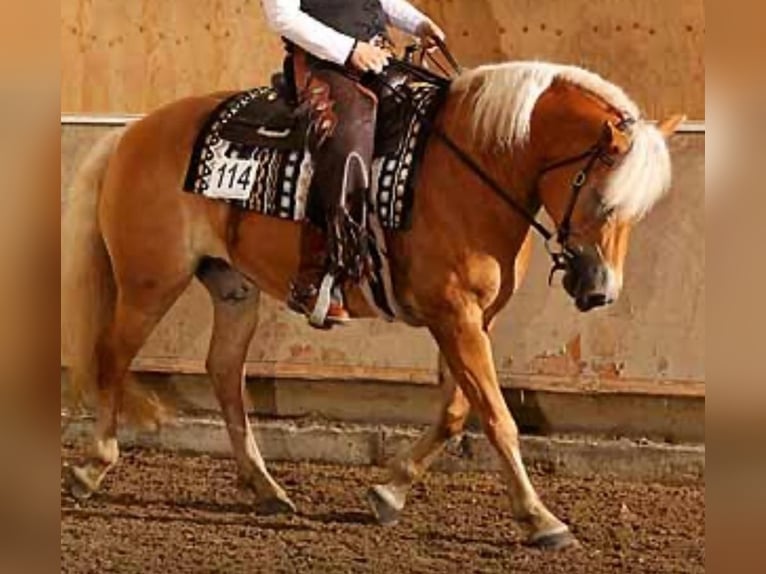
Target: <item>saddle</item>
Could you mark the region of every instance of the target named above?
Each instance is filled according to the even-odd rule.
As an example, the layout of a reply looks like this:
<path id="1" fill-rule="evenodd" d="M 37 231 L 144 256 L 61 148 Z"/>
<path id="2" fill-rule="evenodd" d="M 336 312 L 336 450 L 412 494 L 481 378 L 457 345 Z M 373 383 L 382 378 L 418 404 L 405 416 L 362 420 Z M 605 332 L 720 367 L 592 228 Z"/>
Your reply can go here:
<path id="1" fill-rule="evenodd" d="M 309 108 L 297 105 L 297 99 L 284 75 L 278 74 L 272 78 L 271 86 L 254 88 L 233 94 L 221 102 L 211 113 L 199 132 L 190 158 L 183 189 L 213 199 L 225 201 L 242 209 L 293 221 L 316 220 L 316 210 L 312 208 L 313 160 L 307 146 L 310 126 Z M 429 136 L 428 122 L 433 121 L 448 92 L 450 82 L 416 67 L 409 69 L 401 61 L 395 71 L 391 65 L 385 77 L 379 79 L 390 87 L 380 91 L 371 182 L 367 202 L 384 229 L 401 230 L 409 227 L 415 185 L 421 161 Z"/>
<path id="2" fill-rule="evenodd" d="M 272 90 L 259 93 L 235 116 L 221 128 L 221 136 L 227 140 L 248 146 L 263 147 L 285 151 L 300 149 L 305 146 L 309 123 L 308 111 L 297 106 L 288 86 L 283 74 L 275 74 L 272 78 Z"/>
<path id="3" fill-rule="evenodd" d="M 220 134 L 226 140 L 247 146 L 260 147 L 285 151 L 305 149 L 310 120 L 308 107 L 297 105 L 297 98 L 291 85 L 286 78 L 284 73 L 273 74 L 271 81 L 271 90 L 259 93 L 222 127 Z M 375 157 L 381 157 L 394 152 L 404 136 L 410 116 L 406 105 L 398 100 L 394 94 L 386 90 L 378 102 L 378 120 L 375 137 Z M 387 71 L 383 73 L 386 84 L 399 88 L 405 85 L 407 81 L 406 75 L 398 71 Z"/>
<path id="4" fill-rule="evenodd" d="M 307 145 L 310 125 L 309 110 L 297 104 L 297 99 L 284 75 L 274 75 L 270 87 L 259 87 L 233 94 L 220 103 L 211 113 L 198 134 L 190 157 L 183 189 L 210 199 L 222 201 L 242 210 L 291 221 L 319 220 L 313 204 L 314 164 Z M 402 315 L 392 289 L 391 275 L 386 254 L 386 231 L 403 231 L 410 227 L 419 168 L 431 133 L 429 128 L 447 95 L 450 81 L 399 60 L 380 81 L 389 87 L 379 91 L 375 146 L 370 185 L 364 198 L 364 213 L 361 224 L 372 239 L 368 245 L 373 268 L 360 284 L 366 299 L 379 315 L 389 320 Z"/>

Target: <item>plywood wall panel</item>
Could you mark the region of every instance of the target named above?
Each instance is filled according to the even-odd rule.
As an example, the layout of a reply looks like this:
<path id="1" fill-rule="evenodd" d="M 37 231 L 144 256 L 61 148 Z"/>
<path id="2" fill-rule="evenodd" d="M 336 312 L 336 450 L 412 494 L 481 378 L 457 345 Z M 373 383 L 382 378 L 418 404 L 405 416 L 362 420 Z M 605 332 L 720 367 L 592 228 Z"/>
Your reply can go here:
<path id="1" fill-rule="evenodd" d="M 572 301 L 558 286 L 546 287 L 550 263 L 541 243 L 535 240 L 531 266 L 523 285 L 497 320 L 493 335 L 495 357 L 501 378 L 527 380 L 546 378 L 561 379 L 574 386 L 579 381 L 613 382 L 642 380 L 661 385 L 670 381 L 705 381 L 705 205 L 704 201 L 705 139 L 701 134 L 675 137 L 671 143 L 674 177 L 673 189 L 632 232 L 625 270 L 623 291 L 615 305 L 585 314 L 575 311 Z"/>
<path id="2" fill-rule="evenodd" d="M 281 42 L 266 28 L 259 0 L 61 0 L 62 83 L 62 111 L 82 113 L 144 112 L 185 95 L 253 85 L 264 82 L 281 61 Z M 585 65 L 626 88 L 652 118 L 681 110 L 694 119 L 704 119 L 704 47 L 705 21 L 703 0 L 582 0 L 550 1 L 528 0 L 420 0 L 416 2 L 444 26 L 457 56 L 468 65 L 512 59 L 542 59 Z"/>
<path id="3" fill-rule="evenodd" d="M 167 0 L 120 1 L 116 0 L 63 0 L 62 5 L 62 112 L 145 112 L 167 102 L 187 95 L 256 84 L 263 81 L 279 64 L 282 49 L 278 38 L 267 32 L 257 0 L 189 0 L 182 2 Z"/>
<path id="4" fill-rule="evenodd" d="M 671 144 L 675 181 L 672 191 L 633 232 L 626 268 L 624 291 L 616 305 L 587 314 L 578 313 L 559 285 L 546 286 L 550 261 L 537 237 L 530 270 L 519 292 L 498 318 L 492 336 L 496 363 L 503 384 L 553 384 L 559 389 L 641 389 L 658 393 L 672 384 L 694 383 L 696 389 L 705 383 L 705 342 L 704 135 L 678 135 Z M 272 373 L 313 378 L 377 379 L 434 383 L 437 379 L 437 350 L 427 331 L 379 321 L 359 321 L 348 328 L 325 333 L 310 329 L 303 318 L 287 311 L 282 303 L 262 297 L 260 323 L 248 355 L 248 370 L 255 374 Z M 211 306 L 205 291 L 196 281 L 165 317 L 143 349 L 138 362 L 181 372 L 203 369 L 212 319 Z M 66 203 L 67 190 L 76 164 L 109 128 L 65 126 L 62 132 L 62 203 Z"/>
<path id="5" fill-rule="evenodd" d="M 513 59 L 547 60 L 584 66 L 597 72 L 625 88 L 652 118 L 680 111 L 695 119 L 704 119 L 704 46 L 705 24 L 704 3 L 700 0 L 569 0 L 565 1 L 513 0 L 422 0 L 417 3 L 443 23 L 456 51 L 467 65 L 475 66 L 486 62 Z"/>

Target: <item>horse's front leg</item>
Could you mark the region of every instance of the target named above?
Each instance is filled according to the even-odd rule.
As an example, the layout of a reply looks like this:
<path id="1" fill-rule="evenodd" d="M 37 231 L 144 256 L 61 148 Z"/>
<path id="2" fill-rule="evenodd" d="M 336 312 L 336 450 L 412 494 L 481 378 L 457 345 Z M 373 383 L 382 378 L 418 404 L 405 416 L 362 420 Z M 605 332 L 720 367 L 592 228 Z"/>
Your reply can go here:
<path id="1" fill-rule="evenodd" d="M 377 519 L 382 524 L 387 525 L 396 523 L 405 505 L 407 496 L 412 486 L 422 477 L 451 439 L 461 433 L 470 411 L 470 406 L 463 392 L 457 384 L 442 356 L 440 358 L 441 388 L 443 392 L 443 401 L 438 420 L 412 445 L 398 454 L 389 464 L 390 479 L 386 484 L 373 486 L 367 495 Z"/>
<path id="2" fill-rule="evenodd" d="M 465 394 L 473 409 L 479 414 L 483 428 L 489 440 L 499 454 L 510 491 L 513 516 L 525 529 L 528 543 L 540 547 L 564 548 L 577 542 L 566 525 L 551 513 L 541 501 L 530 481 L 520 455 L 518 429 L 503 398 L 495 370 L 489 337 L 485 329 L 483 314 L 479 306 L 467 306 L 442 315 L 430 328 L 459 386 Z"/>

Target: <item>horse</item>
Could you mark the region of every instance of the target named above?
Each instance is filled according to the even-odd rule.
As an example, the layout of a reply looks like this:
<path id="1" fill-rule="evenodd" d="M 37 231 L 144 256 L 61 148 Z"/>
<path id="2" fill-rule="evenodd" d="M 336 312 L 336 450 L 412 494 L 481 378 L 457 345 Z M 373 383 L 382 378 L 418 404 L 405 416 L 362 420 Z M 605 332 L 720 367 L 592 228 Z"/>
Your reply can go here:
<path id="1" fill-rule="evenodd" d="M 436 134 L 426 146 L 417 182 L 410 229 L 385 233 L 394 292 L 406 324 L 428 330 L 438 346 L 445 374 L 439 418 L 415 443 L 390 461 L 388 482 L 372 486 L 367 495 L 376 519 L 386 525 L 400 519 L 409 492 L 452 438 L 459 434 L 473 409 L 497 454 L 509 489 L 511 514 L 532 546 L 558 549 L 578 543 L 570 528 L 546 507 L 531 483 L 520 454 L 518 429 L 501 393 L 489 341 L 493 323 L 521 283 L 528 265 L 533 229 L 543 232 L 566 291 L 582 313 L 612 303 L 621 292 L 630 231 L 668 190 L 672 175 L 667 141 L 684 117 L 676 114 L 657 124 L 642 119 L 637 105 L 620 88 L 592 72 L 577 67 L 537 62 L 511 62 L 466 69 L 454 80 L 433 125 Z M 92 495 L 119 458 L 117 431 L 120 414 L 151 422 L 162 418 L 161 406 L 131 383 L 128 366 L 159 321 L 195 277 L 208 289 L 214 310 L 213 329 L 206 366 L 220 405 L 241 479 L 253 490 L 258 513 L 293 513 L 296 509 L 286 492 L 268 472 L 248 422 L 243 394 L 245 352 L 256 330 L 259 291 L 284 301 L 298 264 L 298 246 L 303 223 L 270 218 L 181 190 L 188 159 L 200 127 L 226 93 L 180 99 L 109 135 L 93 147 L 74 180 L 63 223 L 62 308 L 68 312 L 62 326 L 70 343 L 69 378 L 73 390 L 96 398 L 92 449 L 68 470 L 71 489 L 78 498 Z M 376 317 L 357 286 L 347 288 L 347 306 L 354 318 Z M 543 209 L 557 227 L 550 233 L 534 217 Z"/>

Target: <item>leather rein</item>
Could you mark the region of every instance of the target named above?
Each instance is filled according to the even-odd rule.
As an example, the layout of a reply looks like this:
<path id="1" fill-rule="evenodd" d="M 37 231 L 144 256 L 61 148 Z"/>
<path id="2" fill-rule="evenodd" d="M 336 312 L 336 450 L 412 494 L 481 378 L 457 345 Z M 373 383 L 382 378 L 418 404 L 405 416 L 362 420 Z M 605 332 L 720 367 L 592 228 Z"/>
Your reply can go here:
<path id="1" fill-rule="evenodd" d="M 582 190 L 587 184 L 590 174 L 596 164 L 600 161 L 610 167 L 614 166 L 616 160 L 605 145 L 603 136 L 593 145 L 583 152 L 548 165 L 541 170 L 538 177 L 567 166 L 580 162 L 585 161 L 584 167 L 576 173 L 570 184 L 570 200 L 561 222 L 553 232 L 538 221 L 534 214 L 518 201 L 490 176 L 482 168 L 472 157 L 437 126 L 413 103 L 409 96 L 391 83 L 384 75 L 374 75 L 375 80 L 395 96 L 403 104 L 409 107 L 419 118 L 426 130 L 440 141 L 501 200 L 515 211 L 543 238 L 546 249 L 552 261 L 552 266 L 549 276 L 549 285 L 556 272 L 569 270 L 579 253 L 568 244 L 572 233 L 571 222 Z M 426 55 L 445 73 L 444 68 L 422 47 L 416 45 L 407 47 L 405 60 L 391 58 L 389 65 L 404 72 L 447 88 L 452 81 L 436 74 L 421 66 Z M 462 68 L 444 43 L 439 40 L 436 45 L 454 70 L 452 77 L 462 72 Z M 635 122 L 633 118 L 622 116 L 616 128 L 624 133 Z M 417 65 L 412 62 L 413 56 L 417 50 L 421 50 L 421 65 Z M 557 248 L 551 245 L 555 240 Z"/>

